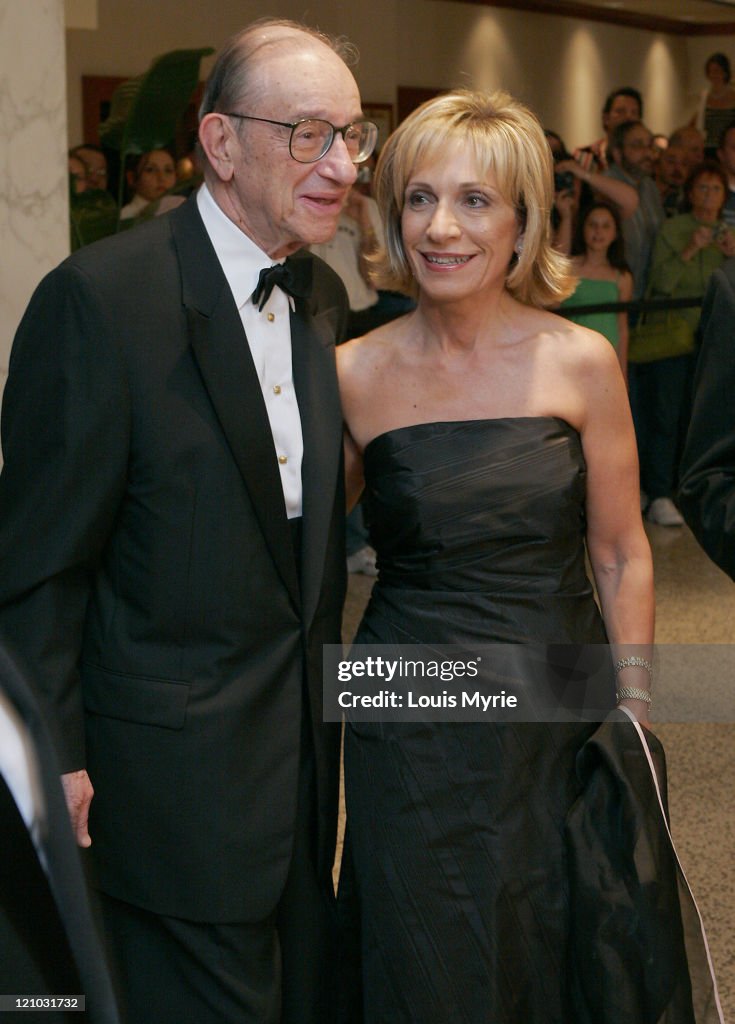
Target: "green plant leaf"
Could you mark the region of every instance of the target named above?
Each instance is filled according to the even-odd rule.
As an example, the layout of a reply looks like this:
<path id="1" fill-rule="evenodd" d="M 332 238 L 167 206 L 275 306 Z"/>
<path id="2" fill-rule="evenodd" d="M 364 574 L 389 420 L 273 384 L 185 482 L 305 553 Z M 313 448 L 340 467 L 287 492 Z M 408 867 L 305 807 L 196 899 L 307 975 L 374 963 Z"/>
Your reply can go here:
<path id="1" fill-rule="evenodd" d="M 190 100 L 198 81 L 201 59 L 214 52 L 212 47 L 197 49 L 172 51 L 157 58 L 145 74 L 121 84 L 113 95 L 110 116 L 99 127 L 100 139 L 105 146 L 120 151 L 122 163 L 129 154 L 140 154 L 169 145 L 175 137 L 177 125 Z"/>
<path id="2" fill-rule="evenodd" d="M 118 227 L 118 207 L 113 198 L 106 190 L 92 189 L 79 194 L 71 193 L 70 201 L 71 251 L 115 233 Z"/>

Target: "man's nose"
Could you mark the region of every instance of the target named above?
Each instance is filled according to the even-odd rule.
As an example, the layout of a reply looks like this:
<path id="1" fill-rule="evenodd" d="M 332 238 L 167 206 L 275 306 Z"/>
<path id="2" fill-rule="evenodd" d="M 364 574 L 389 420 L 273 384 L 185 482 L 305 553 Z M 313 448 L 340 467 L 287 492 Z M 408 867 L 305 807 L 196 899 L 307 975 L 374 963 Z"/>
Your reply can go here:
<path id="1" fill-rule="evenodd" d="M 340 183 L 346 186 L 350 186 L 356 181 L 358 170 L 357 166 L 353 163 L 343 137 L 340 133 L 335 133 L 332 144 L 327 152 L 320 160 L 320 170 L 328 176 L 332 177 Z"/>

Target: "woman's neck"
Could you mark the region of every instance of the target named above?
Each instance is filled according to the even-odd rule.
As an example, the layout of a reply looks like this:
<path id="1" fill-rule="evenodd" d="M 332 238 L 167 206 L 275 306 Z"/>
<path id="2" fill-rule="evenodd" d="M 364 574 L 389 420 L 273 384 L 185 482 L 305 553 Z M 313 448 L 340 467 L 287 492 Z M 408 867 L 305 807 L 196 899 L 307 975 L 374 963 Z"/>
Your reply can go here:
<path id="1" fill-rule="evenodd" d="M 509 311 L 518 304 L 504 289 L 499 295 L 490 296 L 484 301 L 478 302 L 477 295 L 469 296 L 464 300 L 453 302 L 435 301 L 425 296 L 420 297 L 416 313 L 416 323 L 426 344 L 447 353 L 472 351 L 479 342 L 487 343 L 504 334 Z"/>
<path id="2" fill-rule="evenodd" d="M 575 258 L 575 270 L 580 276 L 595 277 L 608 277 L 613 273 L 614 269 L 610 263 L 606 252 L 587 252 Z"/>
<path id="3" fill-rule="evenodd" d="M 586 251 L 583 257 L 583 263 L 587 266 L 597 268 L 610 266 L 609 260 L 606 252 L 599 251 L 595 252 Z"/>
<path id="4" fill-rule="evenodd" d="M 692 209 L 692 216 L 698 223 L 704 226 L 711 227 L 715 226 L 718 222 L 720 216 L 714 216 L 710 214 L 701 214 Z"/>

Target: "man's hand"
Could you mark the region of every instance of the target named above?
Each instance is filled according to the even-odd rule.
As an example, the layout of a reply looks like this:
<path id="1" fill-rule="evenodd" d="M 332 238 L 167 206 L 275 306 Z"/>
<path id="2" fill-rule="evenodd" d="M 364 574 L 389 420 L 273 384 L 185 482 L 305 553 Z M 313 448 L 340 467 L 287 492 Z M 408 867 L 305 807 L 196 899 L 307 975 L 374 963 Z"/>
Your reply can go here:
<path id="1" fill-rule="evenodd" d="M 92 841 L 88 831 L 88 820 L 89 810 L 94 791 L 86 770 L 80 770 L 61 775 L 61 779 L 68 810 L 76 840 L 79 846 L 86 848 L 90 846 Z"/>

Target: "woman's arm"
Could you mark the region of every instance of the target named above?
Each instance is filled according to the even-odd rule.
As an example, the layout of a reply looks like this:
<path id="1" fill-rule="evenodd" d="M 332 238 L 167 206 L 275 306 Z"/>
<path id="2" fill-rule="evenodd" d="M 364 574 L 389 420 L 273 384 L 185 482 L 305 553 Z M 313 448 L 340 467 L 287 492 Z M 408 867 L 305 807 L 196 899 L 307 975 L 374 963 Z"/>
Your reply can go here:
<path id="1" fill-rule="evenodd" d="M 628 313 L 622 312 L 617 315 L 618 325 L 618 335 L 617 356 L 626 385 L 628 381 L 628 374 L 627 370 L 629 337 Z M 619 298 L 622 303 L 632 300 L 633 288 L 633 281 L 631 273 L 626 271 L 621 274 L 618 286 L 619 290 Z"/>
<path id="2" fill-rule="evenodd" d="M 575 219 L 578 207 L 578 198 L 573 192 L 563 191 L 555 194 L 555 206 L 559 216 L 559 222 L 554 235 L 554 248 L 565 255 L 570 255 L 572 247 Z"/>
<path id="3" fill-rule="evenodd" d="M 610 346 L 587 344 L 580 376 L 584 412 L 581 433 L 587 468 L 587 546 L 614 662 L 632 656 L 651 662 L 654 633 L 654 601 L 652 557 L 641 519 L 637 457 L 635 439 L 627 395 Z M 616 684 L 649 691 L 651 678 L 645 667 L 631 666 L 621 669 Z M 642 700 L 627 699 L 622 701 L 643 724 L 648 724 L 648 704 Z"/>

